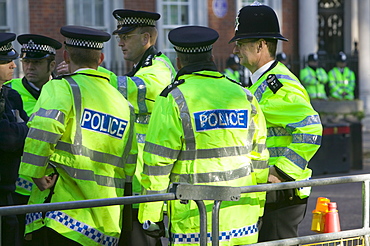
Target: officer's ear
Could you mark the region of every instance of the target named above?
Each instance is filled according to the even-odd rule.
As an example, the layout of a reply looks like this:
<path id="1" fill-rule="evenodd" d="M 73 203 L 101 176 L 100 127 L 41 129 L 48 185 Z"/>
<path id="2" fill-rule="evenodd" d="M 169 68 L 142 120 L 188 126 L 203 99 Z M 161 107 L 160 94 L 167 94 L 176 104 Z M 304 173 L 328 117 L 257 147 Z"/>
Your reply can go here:
<path id="1" fill-rule="evenodd" d="M 104 56 L 105 58 L 104 53 L 101 52 L 100 55 L 99 61 L 98 65 L 102 65 L 101 64 L 104 60 Z"/>
<path id="2" fill-rule="evenodd" d="M 64 50 L 63 53 L 63 57 L 65 62 L 68 64 L 70 63 L 70 58 L 69 54 L 67 50 Z"/>
<path id="3" fill-rule="evenodd" d="M 182 68 L 182 64 L 180 58 L 178 57 L 176 57 L 176 64 L 178 69 L 180 70 Z"/>
<path id="4" fill-rule="evenodd" d="M 52 60 L 49 65 L 49 71 L 54 71 L 54 70 L 56 66 L 56 61 L 54 60 Z"/>
<path id="5" fill-rule="evenodd" d="M 150 45 L 150 37 L 151 37 L 149 33 L 148 32 L 142 33 L 143 38 L 142 36 L 142 42 L 143 46 L 145 46 L 149 43 Z"/>

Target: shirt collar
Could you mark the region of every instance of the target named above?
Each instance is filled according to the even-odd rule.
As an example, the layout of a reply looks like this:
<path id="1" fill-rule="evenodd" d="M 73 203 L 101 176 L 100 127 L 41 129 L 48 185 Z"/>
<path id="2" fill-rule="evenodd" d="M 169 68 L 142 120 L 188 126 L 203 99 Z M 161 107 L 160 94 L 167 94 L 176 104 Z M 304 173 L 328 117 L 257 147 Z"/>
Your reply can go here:
<path id="1" fill-rule="evenodd" d="M 253 84 L 258 81 L 258 80 L 263 73 L 268 69 L 270 68 L 270 67 L 274 62 L 274 60 L 272 60 L 261 67 L 251 75 L 251 79 L 252 83 Z"/>

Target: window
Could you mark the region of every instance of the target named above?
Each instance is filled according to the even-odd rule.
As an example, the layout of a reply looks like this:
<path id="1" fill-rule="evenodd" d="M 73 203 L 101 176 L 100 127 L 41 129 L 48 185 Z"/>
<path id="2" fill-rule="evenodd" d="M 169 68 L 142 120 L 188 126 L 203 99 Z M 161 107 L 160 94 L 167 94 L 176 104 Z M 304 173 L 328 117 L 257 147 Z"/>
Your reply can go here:
<path id="1" fill-rule="evenodd" d="M 176 54 L 173 48 L 173 46 L 168 40 L 168 35 L 169 31 L 175 28 L 185 25 L 202 25 L 207 26 L 207 20 L 208 14 L 204 11 L 207 10 L 207 1 L 187 0 L 157 0 L 157 6 L 158 12 L 162 15 L 158 23 L 158 38 L 157 47 L 164 53 L 169 57 L 173 64 L 176 64 L 175 61 Z"/>
<path id="2" fill-rule="evenodd" d="M 7 12 L 8 14 L 7 8 L 7 4 L 6 0 L 0 0 L 0 32 L 5 32 L 9 30 L 7 18 Z"/>

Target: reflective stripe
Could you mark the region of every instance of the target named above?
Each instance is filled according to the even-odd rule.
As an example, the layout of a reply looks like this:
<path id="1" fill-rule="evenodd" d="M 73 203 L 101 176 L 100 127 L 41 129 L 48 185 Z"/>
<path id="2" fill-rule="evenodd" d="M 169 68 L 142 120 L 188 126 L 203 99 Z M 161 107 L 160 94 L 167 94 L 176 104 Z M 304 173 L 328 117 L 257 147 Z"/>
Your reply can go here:
<path id="1" fill-rule="evenodd" d="M 266 151 L 266 145 L 264 144 L 260 144 L 256 143 L 255 145 L 254 143 L 253 150 L 259 153 L 262 153 L 265 149 Z"/>
<path id="2" fill-rule="evenodd" d="M 176 150 L 172 149 L 162 146 L 158 145 L 148 142 L 146 142 L 144 147 L 144 151 L 149 153 L 152 154 L 158 155 L 162 157 L 173 159 L 176 160 L 180 152 L 180 150 Z"/>
<path id="3" fill-rule="evenodd" d="M 126 164 L 135 164 L 137 160 L 138 155 L 136 154 L 129 154 L 126 161 Z"/>
<path id="4" fill-rule="evenodd" d="M 171 174 L 170 173 L 173 167 L 173 164 L 168 165 L 164 166 L 149 166 L 145 164 L 144 163 L 143 172 L 144 173 L 150 176 L 158 176 Z"/>
<path id="5" fill-rule="evenodd" d="M 291 133 L 287 132 L 285 128 L 281 127 L 270 127 L 268 128 L 267 129 L 267 137 L 284 136 L 291 136 Z"/>
<path id="6" fill-rule="evenodd" d="M 219 241 L 222 242 L 229 241 L 233 239 L 234 238 L 239 238 L 248 236 L 255 235 L 258 231 L 257 223 L 252 225 L 242 227 L 242 228 L 237 229 L 233 229 L 229 231 L 223 231 L 219 232 Z M 170 239 L 171 243 L 176 244 L 199 244 L 200 242 L 200 233 L 190 233 L 186 234 L 178 233 L 171 233 Z M 207 243 L 211 243 L 211 233 L 207 233 Z"/>
<path id="7" fill-rule="evenodd" d="M 118 245 L 118 239 L 119 238 L 106 235 L 102 232 L 91 226 L 75 219 L 63 212 L 59 211 L 50 211 L 52 212 L 47 212 L 45 216 L 51 219 L 72 230 L 81 234 L 81 236 L 90 238 L 92 240 L 101 245 L 112 246 Z"/>
<path id="8" fill-rule="evenodd" d="M 133 106 L 130 104 L 129 103 L 130 115 L 130 129 L 128 138 L 124 151 L 122 161 L 123 163 L 127 163 L 127 162 L 129 158 L 130 151 L 132 147 L 132 143 L 134 135 L 134 125 L 135 115 Z M 133 157 L 132 155 L 131 158 Z M 137 155 L 136 156 L 137 158 Z M 136 164 L 136 161 L 135 162 Z"/>
<path id="9" fill-rule="evenodd" d="M 270 157 L 276 157 L 283 156 L 285 157 L 296 165 L 300 168 L 304 170 L 308 163 L 307 161 L 295 152 L 292 150 L 286 147 L 274 147 L 272 148 L 268 148 L 270 155 Z"/>
<path id="10" fill-rule="evenodd" d="M 194 160 L 201 159 L 218 158 L 236 156 L 246 155 L 250 152 L 252 147 L 251 144 L 247 146 L 235 146 L 219 148 L 209 149 L 201 149 L 183 150 L 181 151 L 172 149 L 158 145 L 148 142 L 145 143 L 144 151 L 153 154 L 163 157 L 172 159 L 183 160 Z"/>
<path id="11" fill-rule="evenodd" d="M 131 78 L 136 85 L 137 89 L 138 89 L 137 96 L 137 100 L 139 111 L 139 113 L 147 113 L 148 111 L 145 101 L 147 88 L 146 89 L 146 85 L 144 81 L 138 77 L 131 77 Z"/>
<path id="12" fill-rule="evenodd" d="M 145 142 L 146 134 L 142 134 L 136 133 L 137 142 L 140 143 L 144 144 Z"/>
<path id="13" fill-rule="evenodd" d="M 25 221 L 26 225 L 33 223 L 33 222 L 38 220 L 41 219 L 42 219 L 42 213 L 40 212 L 37 212 L 33 213 L 27 213 L 26 216 Z"/>
<path id="14" fill-rule="evenodd" d="M 155 59 L 156 60 L 163 62 L 166 66 L 171 72 L 171 82 L 174 78 L 174 75 L 172 71 L 172 63 L 171 65 L 164 59 L 158 56 L 156 56 Z"/>
<path id="15" fill-rule="evenodd" d="M 58 110 L 53 109 L 49 110 L 43 109 L 45 108 L 41 108 L 31 116 L 33 118 L 35 115 L 38 116 L 53 119 L 59 122 L 64 125 L 65 117 L 64 113 Z"/>
<path id="16" fill-rule="evenodd" d="M 92 150 L 84 146 L 59 141 L 56 146 L 55 148 L 59 150 L 65 151 L 74 155 L 84 156 L 89 158 L 93 161 L 110 164 L 114 166 L 121 167 L 123 167 L 122 161 L 122 157 L 117 156 L 107 153 L 100 152 L 98 151 Z"/>
<path id="17" fill-rule="evenodd" d="M 190 184 L 205 183 L 218 182 L 229 181 L 248 176 L 251 174 L 251 165 L 249 165 L 233 170 L 229 170 L 217 172 L 202 173 L 190 174 L 181 174 L 171 173 L 170 178 L 171 182 L 185 182 Z"/>
<path id="18" fill-rule="evenodd" d="M 259 86 L 255 92 L 254 95 L 257 99 L 259 103 L 261 99 L 263 95 L 263 94 L 266 90 L 267 87 L 268 89 L 268 85 L 266 80 L 264 80 Z M 287 80 L 296 81 L 296 80 L 292 78 L 288 75 L 278 74 L 276 74 L 277 79 L 282 79 Z"/>
<path id="19" fill-rule="evenodd" d="M 127 100 L 127 76 L 117 76 L 118 90 Z"/>
<path id="20" fill-rule="evenodd" d="M 268 161 L 262 161 L 252 160 L 252 165 L 254 169 L 264 169 L 268 167 Z"/>
<path id="21" fill-rule="evenodd" d="M 33 183 L 28 180 L 24 179 L 20 177 L 18 177 L 16 181 L 16 186 L 26 190 L 29 191 L 31 191 L 33 184 Z"/>
<path id="22" fill-rule="evenodd" d="M 136 115 L 136 119 L 135 123 L 142 124 L 149 124 L 149 121 L 151 116 L 150 114 L 146 114 L 144 115 Z"/>
<path id="23" fill-rule="evenodd" d="M 39 140 L 45 142 L 54 144 L 58 142 L 62 135 L 39 129 L 33 128 L 31 127 L 29 130 L 28 136 L 27 137 L 32 139 Z"/>
<path id="24" fill-rule="evenodd" d="M 191 122 L 191 118 L 189 112 L 188 106 L 183 95 L 181 91 L 176 87 L 176 88 L 171 91 L 171 93 L 173 96 L 177 104 L 180 111 L 180 116 L 182 120 L 182 126 L 184 133 L 185 140 L 186 146 L 186 150 L 194 150 L 196 149 L 195 142 L 195 138 L 193 128 Z M 195 159 L 195 155 L 193 158 Z"/>
<path id="25" fill-rule="evenodd" d="M 74 179 L 86 181 L 93 181 L 97 183 L 98 185 L 110 187 L 123 189 L 124 187 L 125 179 L 119 178 L 115 178 L 107 176 L 99 175 L 95 174 L 93 170 L 79 169 L 75 168 L 57 163 L 53 162 L 56 166 L 62 169 L 66 172 L 67 172 L 70 177 Z"/>
<path id="26" fill-rule="evenodd" d="M 321 124 L 321 121 L 319 115 L 310 115 L 312 116 L 308 116 L 303 120 L 299 122 L 293 123 L 287 125 L 287 129 L 285 129 L 289 132 L 293 132 L 296 128 L 306 127 L 305 126 L 316 124 Z"/>
<path id="27" fill-rule="evenodd" d="M 320 145 L 321 143 L 322 136 L 318 135 L 306 134 L 292 134 L 293 138 L 292 143 L 304 143 L 311 144 Z"/>
<path id="28" fill-rule="evenodd" d="M 40 167 L 41 167 L 45 166 L 49 159 L 49 156 L 41 156 L 26 152 L 24 152 L 23 155 L 22 162 L 23 162 L 34 165 Z"/>
<path id="29" fill-rule="evenodd" d="M 81 99 L 81 93 L 78 85 L 74 79 L 70 76 L 65 77 L 65 78 L 69 83 L 71 87 L 73 95 L 74 100 L 74 104 L 76 116 L 76 123 L 75 138 L 73 143 L 76 145 L 82 145 L 82 131 L 80 122 L 81 120 L 81 108 L 82 104 Z"/>
<path id="30" fill-rule="evenodd" d="M 161 190 L 160 191 L 148 190 L 144 189 L 144 190 L 143 194 L 145 195 L 160 194 L 167 193 L 167 189 Z"/>

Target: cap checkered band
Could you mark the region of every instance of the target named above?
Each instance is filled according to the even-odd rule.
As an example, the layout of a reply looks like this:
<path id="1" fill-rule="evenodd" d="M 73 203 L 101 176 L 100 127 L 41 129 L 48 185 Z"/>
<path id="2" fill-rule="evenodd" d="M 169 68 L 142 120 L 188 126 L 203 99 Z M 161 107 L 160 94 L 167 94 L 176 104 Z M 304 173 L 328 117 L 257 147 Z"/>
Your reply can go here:
<path id="1" fill-rule="evenodd" d="M 212 45 L 207 45 L 209 46 L 195 47 L 184 47 L 174 46 L 174 49 L 179 52 L 184 53 L 201 53 L 206 52 L 212 50 Z"/>
<path id="2" fill-rule="evenodd" d="M 102 49 L 104 45 L 103 42 L 92 41 L 90 40 L 85 40 L 70 38 L 66 38 L 65 44 L 73 46 L 88 48 L 97 49 Z"/>
<path id="3" fill-rule="evenodd" d="M 124 17 L 126 18 L 118 17 L 117 15 L 117 23 L 118 27 L 120 27 L 130 25 L 140 25 L 155 26 L 155 20 L 153 19 L 148 18 L 132 17 Z"/>
<path id="4" fill-rule="evenodd" d="M 0 46 L 0 52 L 7 51 L 11 50 L 13 48 L 12 43 L 7 43 L 6 45 Z"/>
<path id="5" fill-rule="evenodd" d="M 28 41 L 28 43 L 22 45 L 21 51 L 24 52 L 47 52 L 55 55 L 56 54 L 56 50 L 52 47 L 48 45 L 42 44 L 35 44 L 32 39 Z"/>

